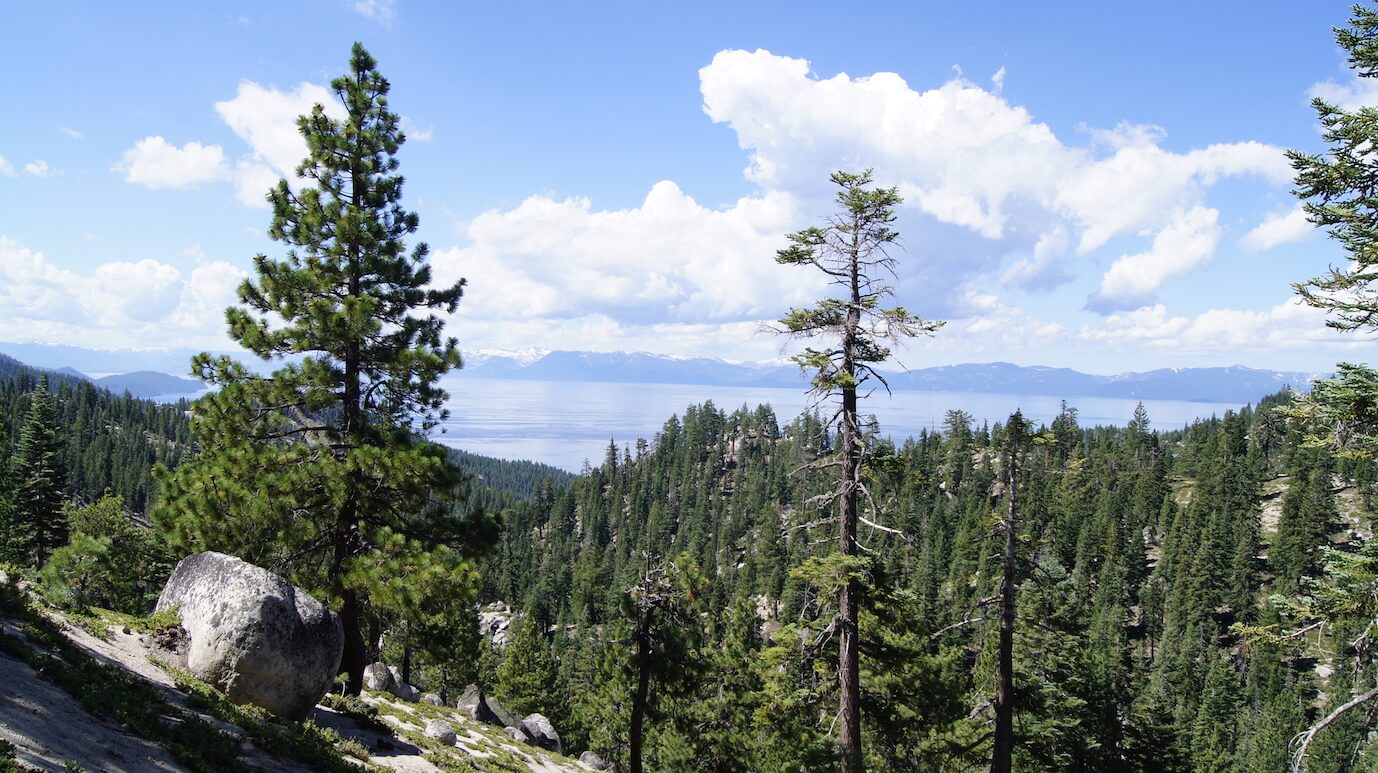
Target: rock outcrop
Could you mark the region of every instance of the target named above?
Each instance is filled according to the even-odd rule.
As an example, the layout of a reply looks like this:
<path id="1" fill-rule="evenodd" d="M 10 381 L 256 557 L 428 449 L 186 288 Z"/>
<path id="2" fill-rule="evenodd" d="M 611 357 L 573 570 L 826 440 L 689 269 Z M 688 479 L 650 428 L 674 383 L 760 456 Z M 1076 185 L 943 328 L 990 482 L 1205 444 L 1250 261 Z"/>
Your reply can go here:
<path id="1" fill-rule="evenodd" d="M 386 665 L 380 662 L 376 662 L 364 667 L 364 686 L 369 689 L 377 691 L 390 692 L 394 683 L 392 674 Z"/>
<path id="2" fill-rule="evenodd" d="M 399 670 L 391 666 L 386 666 L 392 677 L 392 684 L 386 689 L 396 697 L 409 702 L 418 702 L 420 697 L 420 693 L 418 689 L 404 681 Z"/>
<path id="3" fill-rule="evenodd" d="M 501 727 L 509 727 L 516 724 L 516 718 L 499 702 L 495 699 L 486 695 L 480 687 L 474 684 L 469 684 L 457 703 L 457 708 L 472 720 Z"/>
<path id="4" fill-rule="evenodd" d="M 234 702 L 256 704 L 284 718 L 303 719 L 330 687 L 338 671 L 343 648 L 343 630 L 338 618 L 308 593 L 269 571 L 225 554 L 204 551 L 181 560 L 158 599 L 157 612 L 175 608 L 189 637 L 183 665 L 199 678 L 222 689 Z"/>
<path id="5" fill-rule="evenodd" d="M 446 746 L 453 746 L 458 738 L 454 728 L 450 723 L 440 719 L 432 719 L 427 721 L 424 730 L 426 736 L 435 740 Z"/>
<path id="6" fill-rule="evenodd" d="M 593 751 L 586 751 L 581 753 L 578 759 L 580 763 L 588 768 L 601 771 L 609 769 L 609 763 Z"/>
<path id="7" fill-rule="evenodd" d="M 530 739 L 529 743 L 539 747 L 559 754 L 563 753 L 561 741 L 559 736 L 552 724 L 545 716 L 534 712 L 521 721 L 518 726 Z"/>

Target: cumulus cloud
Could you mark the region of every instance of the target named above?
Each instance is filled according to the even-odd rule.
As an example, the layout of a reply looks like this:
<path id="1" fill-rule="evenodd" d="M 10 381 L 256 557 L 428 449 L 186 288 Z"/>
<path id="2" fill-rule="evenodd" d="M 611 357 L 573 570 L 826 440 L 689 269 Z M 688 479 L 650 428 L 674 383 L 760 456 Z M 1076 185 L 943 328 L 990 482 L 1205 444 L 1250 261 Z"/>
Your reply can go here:
<path id="1" fill-rule="evenodd" d="M 1022 107 L 959 76 L 936 88 L 918 91 L 894 73 L 818 78 L 805 60 L 756 51 L 722 51 L 699 72 L 705 112 L 712 120 L 732 127 L 751 160 L 745 174 L 767 191 L 818 192 L 832 169 L 873 167 L 904 194 L 909 210 L 961 230 L 942 232 L 945 240 L 924 255 L 962 254 L 966 259 L 942 262 L 935 286 L 951 287 L 988 274 L 1011 254 L 1015 263 L 1003 272 L 1006 283 L 1042 289 L 1065 281 L 1068 267 L 1048 248 L 1036 249 L 1061 227 L 1078 255 L 1089 255 L 1120 235 L 1152 240 L 1173 225 L 1174 212 L 1203 210 L 1208 189 L 1225 177 L 1251 175 L 1275 185 L 1290 181 L 1291 172 L 1282 149 L 1256 142 L 1225 143 L 1180 153 L 1162 147 L 1165 132 L 1160 127 L 1122 124 L 1112 129 L 1090 131 L 1091 144 L 1076 147 L 1063 141 Z M 1204 264 L 1200 255 L 1175 263 L 1175 273 Z M 1130 266 L 1125 264 L 1110 284 L 1122 284 Z M 984 244 L 962 243 L 962 232 Z"/>
<path id="2" fill-rule="evenodd" d="M 222 261 L 209 261 L 197 266 L 187 278 L 173 265 L 150 259 L 131 262 L 119 261 L 100 264 L 87 274 L 58 267 L 41 253 L 0 235 L 0 327 L 52 341 L 82 345 L 111 343 L 127 345 L 133 339 L 144 345 L 222 345 L 225 341 L 223 317 L 219 312 L 233 300 L 235 287 L 245 276 L 243 270 Z"/>
<path id="3" fill-rule="evenodd" d="M 7 160 L 2 156 L 0 156 L 0 175 L 11 177 L 16 175 L 15 169 L 12 163 Z"/>
<path id="4" fill-rule="evenodd" d="M 1289 211 L 1270 215 L 1264 221 L 1244 235 L 1240 241 L 1245 248 L 1252 251 L 1265 251 L 1281 245 L 1303 240 L 1315 234 L 1317 229 L 1308 219 L 1303 208 L 1298 206 Z"/>
<path id="5" fill-rule="evenodd" d="M 322 105 L 327 115 L 338 120 L 344 117 L 344 110 L 330 91 L 321 85 L 304 82 L 291 91 L 275 90 L 247 80 L 240 83 L 235 98 L 214 103 L 216 111 L 235 134 L 249 146 L 250 151 L 236 162 L 232 175 L 237 199 L 247 206 L 266 207 L 265 194 L 281 178 L 297 183 L 296 168 L 307 155 L 308 149 L 297 125 L 299 116 L 309 114 L 316 104 Z"/>
<path id="6" fill-rule="evenodd" d="M 797 218 L 795 199 L 784 192 L 744 198 L 719 211 L 701 206 L 671 182 L 663 181 L 652 187 L 639 207 L 615 211 L 595 210 L 588 199 L 533 196 L 511 211 L 490 211 L 475 218 L 466 229 L 471 245 L 433 252 L 432 261 L 437 282 L 446 283 L 464 275 L 472 291 L 461 306 L 464 314 L 511 319 L 532 317 L 573 318 L 598 313 L 637 324 L 661 319 L 677 322 L 755 319 L 779 314 L 785 305 L 804 303 L 820 289 L 816 275 L 775 264 L 771 258 L 783 242 L 782 235 Z"/>
<path id="7" fill-rule="evenodd" d="M 47 178 L 52 172 L 46 161 L 40 159 L 27 163 L 24 167 L 25 173 L 32 177 Z"/>
<path id="8" fill-rule="evenodd" d="M 1313 84 L 1308 91 L 1308 97 L 1318 98 L 1346 110 L 1356 110 L 1362 107 L 1378 105 L 1378 83 L 1370 78 L 1360 78 L 1356 76 L 1343 83 L 1339 83 L 1329 80 Z"/>
<path id="9" fill-rule="evenodd" d="M 1339 351 L 1372 347 L 1372 342 L 1358 339 L 1325 327 L 1325 313 L 1293 299 L 1264 310 L 1222 308 L 1210 309 L 1195 316 L 1172 316 L 1161 303 L 1107 316 L 1100 327 L 1084 326 L 1077 335 L 1081 340 L 1121 346 L 1127 344 L 1189 354 L 1200 353 L 1229 356 L 1241 351 L 1313 350 L 1318 347 Z"/>
<path id="10" fill-rule="evenodd" d="M 74 129 L 67 127 L 59 127 L 58 131 L 65 136 L 71 139 L 78 140 L 83 139 L 84 135 L 80 132 Z"/>
<path id="11" fill-rule="evenodd" d="M 155 189 L 169 188 L 176 189 L 193 187 L 199 184 L 225 178 L 224 151 L 217 145 L 203 145 L 198 142 L 188 142 L 179 148 L 159 136 L 151 136 L 137 142 L 112 169 L 124 173 L 126 181 Z"/>
<path id="12" fill-rule="evenodd" d="M 289 92 L 246 81 L 240 82 L 235 97 L 215 103 L 215 110 L 224 122 L 247 145 L 247 151 L 232 161 L 221 146 L 189 142 L 179 148 L 158 136 L 147 137 L 127 151 L 115 170 L 124 173 L 127 181 L 155 188 L 185 188 L 212 181 L 228 181 L 234 186 L 236 199 L 245 206 L 266 207 L 266 193 L 281 179 L 287 179 L 295 185 L 300 181 L 294 170 L 309 152 L 297 126 L 298 116 L 310 113 L 314 105 L 321 104 L 332 118 L 341 119 L 345 113 L 330 91 L 318 84 L 302 83 Z"/>
<path id="13" fill-rule="evenodd" d="M 1098 292 L 1087 303 L 1092 309 L 1113 310 L 1133 308 L 1143 305 L 1166 280 L 1187 274 L 1210 261 L 1221 234 L 1217 210 L 1199 206 L 1191 209 L 1174 211 L 1167 225 L 1157 233 L 1150 248 L 1144 252 L 1122 256 L 1114 262 L 1104 276 Z"/>

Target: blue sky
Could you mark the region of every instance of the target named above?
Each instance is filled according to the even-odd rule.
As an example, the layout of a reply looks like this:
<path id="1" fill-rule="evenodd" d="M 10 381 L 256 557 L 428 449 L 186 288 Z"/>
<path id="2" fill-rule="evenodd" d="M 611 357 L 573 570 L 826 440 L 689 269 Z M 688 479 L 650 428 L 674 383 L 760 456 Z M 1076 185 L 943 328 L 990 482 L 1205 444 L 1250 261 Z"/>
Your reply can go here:
<path id="1" fill-rule="evenodd" d="M 0 96 L 0 341 L 40 340 L 104 348 L 225 348 L 222 312 L 256 253 L 283 253 L 267 236 L 263 193 L 304 151 L 291 122 L 345 66 L 352 41 L 363 41 L 393 83 L 392 104 L 410 130 L 400 166 L 440 279 L 467 276 L 470 290 L 450 326 L 465 348 L 631 350 L 757 360 L 781 357 L 785 342 L 757 333 L 760 324 L 819 294 L 814 276 L 772 262 L 785 234 L 829 212 L 829 170 L 867 167 L 904 194 L 898 299 L 913 311 L 950 321 L 938 337 L 913 344 L 898 357 L 907 367 L 996 359 L 1101 372 L 1234 363 L 1281 369 L 1326 370 L 1338 360 L 1370 361 L 1373 339 L 1328 333 L 1320 313 L 1294 305 L 1289 286 L 1344 257 L 1297 216 L 1282 148 L 1322 149 L 1309 99 L 1315 93 L 1350 105 L 1378 103 L 1378 88 L 1352 79 L 1329 28 L 1347 19 L 1349 3 L 1012 4 L 1005 9 L 916 3 L 868 4 L 864 15 L 834 4 L 478 4 L 319 0 L 286 4 L 8 4 L 0 9 L 0 36 L 10 59 Z"/>

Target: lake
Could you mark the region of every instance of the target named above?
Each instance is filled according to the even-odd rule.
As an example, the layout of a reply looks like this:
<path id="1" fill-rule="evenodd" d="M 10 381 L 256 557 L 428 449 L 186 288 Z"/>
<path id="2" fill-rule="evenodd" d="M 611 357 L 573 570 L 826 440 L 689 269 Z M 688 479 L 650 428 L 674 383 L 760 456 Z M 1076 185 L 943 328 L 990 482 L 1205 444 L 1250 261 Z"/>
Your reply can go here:
<path id="1" fill-rule="evenodd" d="M 610 438 L 620 447 L 634 445 L 637 438 L 651 439 L 672 414 L 682 414 L 686 406 L 710 400 L 719 408 L 730 412 L 742 406 L 771 405 L 782 425 L 806 409 L 808 399 L 801 389 L 588 382 L 556 382 L 483 379 L 454 375 L 441 381 L 450 394 L 450 418 L 439 427 L 433 439 L 456 448 L 498 458 L 531 460 L 577 472 L 586 460 L 595 465 L 602 462 Z M 990 393 L 927 391 L 897 391 L 888 396 L 882 391 L 862 402 L 862 413 L 876 415 L 883 433 L 897 441 L 940 426 L 948 409 L 964 409 L 979 421 L 1002 422 L 1017 408 L 1036 423 L 1048 423 L 1060 412 L 1061 397 Z M 1234 404 L 1143 399 L 1154 429 L 1178 429 L 1198 418 L 1223 415 L 1226 410 L 1240 408 Z M 1128 424 L 1140 400 L 1067 396 L 1068 404 L 1078 409 L 1081 426 Z"/>

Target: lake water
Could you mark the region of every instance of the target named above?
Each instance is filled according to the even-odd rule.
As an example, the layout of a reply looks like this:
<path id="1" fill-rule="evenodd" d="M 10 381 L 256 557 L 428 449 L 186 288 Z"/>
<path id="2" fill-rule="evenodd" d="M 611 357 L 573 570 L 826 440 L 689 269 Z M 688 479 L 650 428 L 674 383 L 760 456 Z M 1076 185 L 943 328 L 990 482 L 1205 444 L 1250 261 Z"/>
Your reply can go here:
<path id="1" fill-rule="evenodd" d="M 441 384 L 449 391 L 451 416 L 434 440 L 485 456 L 536 461 L 577 472 L 585 460 L 597 465 L 603 460 L 610 438 L 620 447 L 634 445 L 637 438 L 651 439 L 672 414 L 682 414 L 686 406 L 710 400 L 719 408 L 730 412 L 744 405 L 770 404 L 782 425 L 806 409 L 808 397 L 800 389 L 585 382 L 552 382 L 480 379 L 458 375 L 445 378 Z M 964 409 L 979 421 L 1002 422 L 1017 408 L 1036 423 L 1048 423 L 1058 414 L 1062 398 L 1011 394 L 926 391 L 897 391 L 888 396 L 882 391 L 862 402 L 862 412 L 876 415 L 883 433 L 898 441 L 917 434 L 922 429 L 940 427 L 946 411 Z M 1240 408 L 1233 404 L 1156 400 L 1143 400 L 1151 421 L 1156 429 L 1177 429 L 1197 418 L 1223 415 L 1226 410 Z M 1140 400 L 1067 396 L 1067 403 L 1079 410 L 1078 421 L 1083 426 L 1127 424 Z"/>

